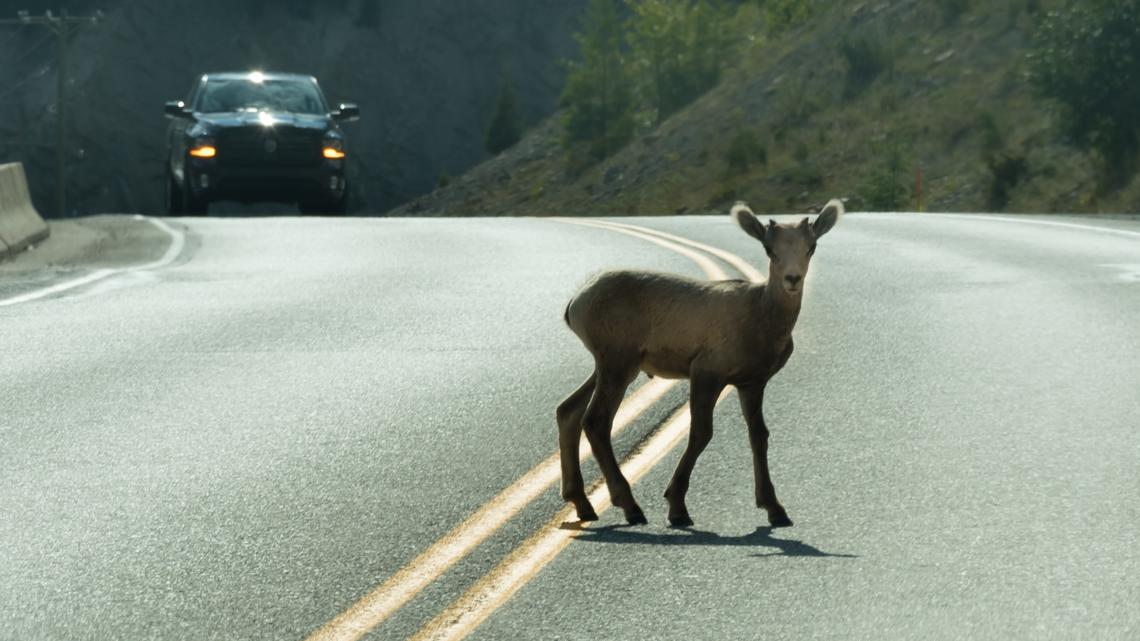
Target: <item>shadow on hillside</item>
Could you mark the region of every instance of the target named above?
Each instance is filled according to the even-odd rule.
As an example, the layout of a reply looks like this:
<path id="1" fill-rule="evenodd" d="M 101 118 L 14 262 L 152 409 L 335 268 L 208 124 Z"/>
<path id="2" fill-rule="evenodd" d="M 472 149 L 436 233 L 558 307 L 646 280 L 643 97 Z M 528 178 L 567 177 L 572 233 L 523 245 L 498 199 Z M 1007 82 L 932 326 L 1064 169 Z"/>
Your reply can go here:
<path id="1" fill-rule="evenodd" d="M 563 523 L 563 529 L 579 530 L 580 534 L 575 539 L 579 541 L 621 544 L 643 544 L 667 546 L 713 546 L 770 548 L 776 551 L 749 555 L 758 558 L 777 556 L 805 557 L 858 558 L 857 555 L 828 553 L 802 541 L 772 537 L 774 528 L 766 526 L 757 528 L 751 533 L 739 536 L 725 536 L 712 532 L 688 528 L 677 528 L 664 532 L 633 529 L 625 525 L 612 525 L 586 529 L 576 522 Z"/>

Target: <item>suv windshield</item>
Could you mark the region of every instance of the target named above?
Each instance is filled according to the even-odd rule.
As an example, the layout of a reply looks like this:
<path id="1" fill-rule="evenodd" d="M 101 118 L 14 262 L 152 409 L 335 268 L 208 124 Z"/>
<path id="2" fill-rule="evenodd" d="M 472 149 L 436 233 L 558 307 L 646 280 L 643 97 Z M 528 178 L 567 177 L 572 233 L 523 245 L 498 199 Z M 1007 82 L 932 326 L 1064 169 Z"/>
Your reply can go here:
<path id="1" fill-rule="evenodd" d="M 215 79 L 207 79 L 198 100 L 197 111 L 205 113 L 213 113 L 247 111 L 276 111 L 318 115 L 326 112 L 325 104 L 316 85 L 306 80 L 265 79 L 258 82 L 245 78 L 231 79 L 227 78 Z"/>

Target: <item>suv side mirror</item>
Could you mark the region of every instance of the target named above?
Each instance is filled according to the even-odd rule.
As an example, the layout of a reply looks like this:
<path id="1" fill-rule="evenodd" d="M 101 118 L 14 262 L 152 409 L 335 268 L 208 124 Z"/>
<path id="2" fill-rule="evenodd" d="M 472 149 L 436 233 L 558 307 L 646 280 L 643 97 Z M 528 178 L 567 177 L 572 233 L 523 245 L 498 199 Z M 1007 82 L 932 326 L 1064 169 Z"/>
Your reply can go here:
<path id="1" fill-rule="evenodd" d="M 331 113 L 332 118 L 340 122 L 354 122 L 359 120 L 360 116 L 360 108 L 354 103 L 341 103 L 336 110 Z"/>
<path id="2" fill-rule="evenodd" d="M 164 115 L 169 118 L 180 119 L 188 119 L 192 117 L 192 113 L 187 110 L 184 102 L 180 101 L 170 101 L 165 103 L 164 108 Z"/>

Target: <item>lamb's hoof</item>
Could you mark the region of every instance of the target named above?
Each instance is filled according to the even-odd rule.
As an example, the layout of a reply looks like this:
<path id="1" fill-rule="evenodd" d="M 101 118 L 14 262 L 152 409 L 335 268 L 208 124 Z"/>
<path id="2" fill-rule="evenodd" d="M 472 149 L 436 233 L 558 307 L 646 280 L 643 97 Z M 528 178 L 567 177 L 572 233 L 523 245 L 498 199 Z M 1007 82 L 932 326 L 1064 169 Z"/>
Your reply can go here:
<path id="1" fill-rule="evenodd" d="M 782 512 L 773 514 L 769 514 L 768 518 L 771 528 L 793 527 L 793 523 L 786 513 Z"/>
<path id="2" fill-rule="evenodd" d="M 580 509 L 576 510 L 579 521 L 584 522 L 593 521 L 597 521 L 599 518 L 595 510 L 591 508 L 584 510 Z"/>
<path id="3" fill-rule="evenodd" d="M 625 511 L 626 520 L 628 525 L 648 525 L 648 520 L 640 508 L 634 508 Z"/>
<path id="4" fill-rule="evenodd" d="M 678 528 L 689 527 L 693 526 L 695 524 L 689 515 L 681 515 L 679 516 L 669 516 L 668 519 L 670 527 Z"/>

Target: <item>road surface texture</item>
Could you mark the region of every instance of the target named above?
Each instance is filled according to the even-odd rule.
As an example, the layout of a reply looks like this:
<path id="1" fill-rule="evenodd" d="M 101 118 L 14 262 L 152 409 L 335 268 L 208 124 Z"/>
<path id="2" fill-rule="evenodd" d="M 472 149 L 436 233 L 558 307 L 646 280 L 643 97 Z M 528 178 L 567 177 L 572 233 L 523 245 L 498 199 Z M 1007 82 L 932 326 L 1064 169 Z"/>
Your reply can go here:
<path id="1" fill-rule="evenodd" d="M 557 449 L 553 409 L 591 370 L 590 358 L 562 321 L 563 306 L 588 275 L 612 267 L 650 268 L 704 277 L 701 266 L 673 249 L 616 231 L 549 220 L 260 219 L 167 221 L 185 242 L 175 256 L 0 309 L 0 639 L 304 639 L 349 610 Z M 766 394 L 774 484 L 796 527 L 772 531 L 753 501 L 748 436 L 733 393 L 717 408 L 715 438 L 697 466 L 688 502 L 696 527 L 669 529 L 662 494 L 680 452 L 675 448 L 633 486 L 651 524 L 632 528 L 612 509 L 527 575 L 517 591 L 464 633 L 471 639 L 1140 639 L 1140 223 L 1126 220 L 849 214 L 819 243 L 796 335 L 796 352 Z M 344 638 L 404 639 L 415 635 L 556 516 L 564 504 L 550 487 L 379 621 Z M 767 271 L 762 249 L 724 216 L 621 219 L 738 254 Z M 634 452 L 686 401 L 684 382 L 664 393 L 614 438 L 620 458 Z M 0 300 L 83 275 L 82 270 L 6 272 Z M 154 256 L 166 248 L 148 235 Z"/>

